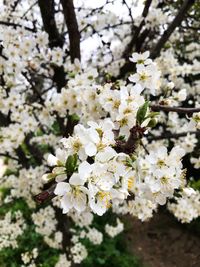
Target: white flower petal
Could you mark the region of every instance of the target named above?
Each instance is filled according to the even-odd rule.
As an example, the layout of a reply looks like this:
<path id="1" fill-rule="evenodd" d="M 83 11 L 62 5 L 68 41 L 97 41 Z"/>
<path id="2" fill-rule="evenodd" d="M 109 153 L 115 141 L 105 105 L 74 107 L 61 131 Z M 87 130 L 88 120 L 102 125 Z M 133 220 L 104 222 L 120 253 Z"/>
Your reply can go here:
<path id="1" fill-rule="evenodd" d="M 102 162 L 106 162 L 113 158 L 113 157 L 117 155 L 116 151 L 110 147 L 106 147 L 103 151 L 98 152 L 95 158 L 97 161 Z"/>
<path id="2" fill-rule="evenodd" d="M 70 185 L 67 183 L 63 182 L 59 182 L 56 186 L 55 190 L 54 191 L 55 195 L 62 196 L 67 192 L 69 192 L 71 189 Z"/>
<path id="3" fill-rule="evenodd" d="M 75 185 L 82 185 L 86 182 L 82 179 L 81 179 L 80 175 L 77 173 L 72 173 L 74 174 L 70 177 L 69 182 L 70 184 Z"/>
<path id="4" fill-rule="evenodd" d="M 97 153 L 97 149 L 95 145 L 94 144 L 90 142 L 91 143 L 88 143 L 85 147 L 85 152 L 87 155 L 91 157 L 92 156 L 93 156 Z"/>
<path id="5" fill-rule="evenodd" d="M 132 95 L 137 94 L 141 94 L 141 93 L 144 89 L 140 84 L 136 84 L 136 86 L 135 84 L 131 90 L 131 94 L 134 94 Z"/>
<path id="6" fill-rule="evenodd" d="M 78 168 L 78 171 L 82 179 L 83 179 L 89 175 L 92 171 L 93 170 L 93 166 L 91 165 L 86 161 L 85 161 L 81 163 Z"/>
<path id="7" fill-rule="evenodd" d="M 51 154 L 49 154 L 48 157 L 47 161 L 49 166 L 56 166 L 58 163 L 58 158 Z"/>
<path id="8" fill-rule="evenodd" d="M 147 59 L 149 57 L 150 53 L 151 52 L 147 51 L 142 54 L 143 59 Z"/>
<path id="9" fill-rule="evenodd" d="M 63 210 L 63 213 L 66 213 L 73 207 L 72 198 L 71 194 L 67 194 L 63 196 L 61 200 L 61 206 Z"/>
<path id="10" fill-rule="evenodd" d="M 100 140 L 99 135 L 97 131 L 91 128 L 89 129 L 88 130 L 88 135 L 91 141 L 95 143 L 98 143 Z"/>
<path id="11" fill-rule="evenodd" d="M 85 210 L 86 208 L 87 197 L 86 196 L 84 193 L 80 193 L 74 198 L 74 202 L 73 204 L 75 209 L 79 212 L 81 212 Z"/>
<path id="12" fill-rule="evenodd" d="M 91 208 L 93 212 L 100 216 L 101 216 L 105 213 L 107 209 L 105 205 L 101 202 L 99 201 L 95 202 L 95 199 L 90 199 L 89 205 L 90 203 L 90 208 Z"/>

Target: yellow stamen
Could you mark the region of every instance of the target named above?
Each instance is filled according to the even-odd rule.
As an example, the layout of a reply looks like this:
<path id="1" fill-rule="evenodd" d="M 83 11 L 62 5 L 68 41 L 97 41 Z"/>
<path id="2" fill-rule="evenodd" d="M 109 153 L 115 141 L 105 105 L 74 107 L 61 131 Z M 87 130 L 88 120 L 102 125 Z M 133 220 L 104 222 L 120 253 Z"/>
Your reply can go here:
<path id="1" fill-rule="evenodd" d="M 98 196 L 100 199 L 100 200 L 105 202 L 106 206 L 106 208 L 110 208 L 111 206 L 111 201 L 110 203 L 111 197 L 109 192 L 105 192 L 101 191 L 99 193 L 98 191 Z"/>
<path id="2" fill-rule="evenodd" d="M 134 184 L 134 179 L 135 181 L 134 177 L 130 177 L 128 180 L 128 190 L 131 190 Z"/>

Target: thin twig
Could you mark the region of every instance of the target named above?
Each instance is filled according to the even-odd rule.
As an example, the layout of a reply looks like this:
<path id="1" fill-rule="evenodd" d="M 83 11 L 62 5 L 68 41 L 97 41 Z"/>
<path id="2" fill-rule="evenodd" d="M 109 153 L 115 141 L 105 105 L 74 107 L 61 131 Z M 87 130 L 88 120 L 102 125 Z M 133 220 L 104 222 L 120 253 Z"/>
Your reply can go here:
<path id="1" fill-rule="evenodd" d="M 0 153 L 0 156 L 9 158 L 16 161 L 19 161 L 19 159 L 6 153 Z"/>
<path id="2" fill-rule="evenodd" d="M 38 3 L 38 0 L 34 2 L 26 11 L 21 18 L 24 19 L 22 18 L 26 18 L 25 17 L 30 10 Z"/>
<path id="3" fill-rule="evenodd" d="M 9 26 L 13 26 L 11 27 L 17 28 L 18 27 L 23 28 L 28 31 L 35 32 L 36 32 L 34 28 L 29 28 L 31 27 L 24 26 L 20 24 L 14 23 L 12 22 L 0 21 L 0 25 Z"/>

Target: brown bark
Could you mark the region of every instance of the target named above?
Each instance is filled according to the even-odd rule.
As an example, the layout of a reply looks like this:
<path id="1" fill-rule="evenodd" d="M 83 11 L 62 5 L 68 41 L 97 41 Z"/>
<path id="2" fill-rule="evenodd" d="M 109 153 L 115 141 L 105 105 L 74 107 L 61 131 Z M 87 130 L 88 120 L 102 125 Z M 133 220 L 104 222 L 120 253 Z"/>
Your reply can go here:
<path id="1" fill-rule="evenodd" d="M 74 8 L 73 0 L 61 0 L 61 2 L 63 9 L 64 16 L 68 31 L 70 48 L 70 54 L 71 60 L 73 63 L 76 58 L 80 60 L 81 59 L 80 48 L 80 33 L 78 27 L 78 25 Z"/>
<path id="2" fill-rule="evenodd" d="M 54 8 L 54 0 L 38 0 L 38 4 L 40 8 L 42 18 L 44 27 L 44 30 L 48 33 L 49 37 L 49 45 L 51 48 L 56 47 L 62 47 L 64 43 L 64 38 L 60 35 L 56 25 L 54 14 L 55 13 Z"/>
<path id="3" fill-rule="evenodd" d="M 38 0 L 38 2 L 40 9 L 44 27 L 44 30 L 48 33 L 49 37 L 49 45 L 52 49 L 54 47 L 58 47 L 62 48 L 64 44 L 64 39 L 60 34 L 57 28 L 55 19 L 54 0 Z M 56 84 L 59 92 L 61 91 L 62 87 L 64 87 L 66 83 L 65 75 L 63 67 L 54 66 L 54 73 L 53 80 Z"/>

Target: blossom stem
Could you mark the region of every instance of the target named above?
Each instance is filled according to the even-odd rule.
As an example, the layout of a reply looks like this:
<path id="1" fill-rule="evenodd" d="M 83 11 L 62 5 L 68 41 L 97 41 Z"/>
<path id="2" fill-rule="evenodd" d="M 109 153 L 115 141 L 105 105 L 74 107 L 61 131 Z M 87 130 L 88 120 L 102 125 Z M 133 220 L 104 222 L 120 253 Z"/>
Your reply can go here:
<path id="1" fill-rule="evenodd" d="M 116 148 L 118 152 L 122 152 L 128 154 L 130 154 L 134 152 L 140 143 L 141 138 L 142 138 L 144 133 L 146 129 L 139 126 L 135 126 L 130 129 L 130 134 L 126 142 L 119 142 L 121 141 L 116 142 L 117 144 Z"/>
<path id="2" fill-rule="evenodd" d="M 54 192 L 56 185 L 57 184 L 53 184 L 52 187 L 51 185 L 49 189 L 48 187 L 48 189 L 41 192 L 35 196 L 34 195 L 34 200 L 39 204 L 41 204 L 48 200 L 52 199 L 55 195 L 54 196 Z"/>

